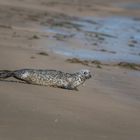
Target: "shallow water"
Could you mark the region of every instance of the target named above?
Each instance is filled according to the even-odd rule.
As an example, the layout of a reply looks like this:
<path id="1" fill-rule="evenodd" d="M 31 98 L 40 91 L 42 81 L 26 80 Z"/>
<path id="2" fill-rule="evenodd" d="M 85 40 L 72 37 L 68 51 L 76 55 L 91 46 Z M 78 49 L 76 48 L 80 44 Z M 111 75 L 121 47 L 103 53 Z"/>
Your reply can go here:
<path id="1" fill-rule="evenodd" d="M 125 3 L 115 3 L 112 5 L 118 7 L 122 8 L 134 10 L 133 9 L 135 10 L 138 9 L 140 9 L 140 2 L 135 3 L 129 2 Z"/>
<path id="2" fill-rule="evenodd" d="M 83 59 L 98 60 L 104 62 L 118 62 L 122 61 L 127 62 L 140 63 L 140 20 L 135 20 L 134 18 L 130 17 L 120 17 L 116 16 L 116 17 L 112 16 L 114 17 L 97 18 L 99 17 L 86 17 L 81 19 L 71 20 L 67 21 L 70 26 L 71 24 L 70 28 L 62 24 L 61 26 L 45 27 L 41 27 L 41 30 L 46 32 L 50 32 L 55 34 L 57 35 L 51 38 L 52 42 L 50 45 L 46 45 L 48 41 L 45 42 L 45 40 L 41 42 L 40 43 L 45 46 L 50 50 L 56 53 L 64 55 L 70 57 L 77 57 Z M 53 42 L 54 38 L 55 40 L 53 44 Z"/>

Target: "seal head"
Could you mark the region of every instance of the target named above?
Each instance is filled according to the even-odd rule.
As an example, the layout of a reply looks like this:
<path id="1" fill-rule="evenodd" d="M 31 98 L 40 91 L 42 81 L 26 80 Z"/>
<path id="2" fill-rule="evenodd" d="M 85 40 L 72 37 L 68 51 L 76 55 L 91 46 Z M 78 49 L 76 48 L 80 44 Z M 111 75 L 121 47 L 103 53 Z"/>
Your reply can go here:
<path id="1" fill-rule="evenodd" d="M 75 80 L 72 80 L 71 85 L 71 89 L 77 89 L 78 86 L 83 85 L 84 85 L 84 83 L 86 80 L 91 78 L 92 77 L 90 71 L 86 69 L 81 69 L 80 71 L 75 73 L 73 76 L 73 79 Z"/>
<path id="2" fill-rule="evenodd" d="M 81 77 L 82 76 L 86 79 L 90 79 L 92 77 L 90 71 L 86 69 L 84 69 L 80 70 Z"/>

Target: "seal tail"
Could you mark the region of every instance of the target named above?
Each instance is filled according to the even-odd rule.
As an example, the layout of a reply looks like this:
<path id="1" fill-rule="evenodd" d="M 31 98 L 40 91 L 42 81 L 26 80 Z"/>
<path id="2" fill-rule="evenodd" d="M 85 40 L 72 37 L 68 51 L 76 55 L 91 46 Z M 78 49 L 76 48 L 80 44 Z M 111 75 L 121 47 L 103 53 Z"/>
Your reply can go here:
<path id="1" fill-rule="evenodd" d="M 9 77 L 12 77 L 13 76 L 13 72 L 8 70 L 0 70 L 0 79 L 5 79 Z"/>

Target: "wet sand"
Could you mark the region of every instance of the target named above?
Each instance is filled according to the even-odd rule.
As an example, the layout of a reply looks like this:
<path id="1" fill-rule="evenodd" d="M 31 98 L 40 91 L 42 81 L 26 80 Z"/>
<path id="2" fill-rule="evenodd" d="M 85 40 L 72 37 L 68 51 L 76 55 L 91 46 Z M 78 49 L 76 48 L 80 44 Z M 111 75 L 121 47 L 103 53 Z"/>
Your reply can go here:
<path id="1" fill-rule="evenodd" d="M 68 9 L 64 14 L 81 16 L 90 15 L 103 16 L 120 14 L 129 15 L 129 9 L 114 8 L 108 3 L 104 3 L 96 1 L 92 2 L 88 0 L 89 5 L 90 3 L 97 4 L 94 8 L 93 4 L 90 10 L 84 2 L 79 6 L 70 5 L 69 1 L 51 2 L 49 4 L 42 0 L 38 2 L 37 0 L 23 1 L 13 0 L 13 3 L 9 0 L 0 0 L 0 69 L 5 69 L 12 70 L 24 68 L 30 68 L 55 69 L 67 72 L 73 72 L 85 67 L 90 70 L 93 76 L 93 78 L 87 81 L 85 87 L 79 87 L 79 91 L 74 91 L 56 88 L 31 85 L 19 82 L 13 78 L 0 81 L 0 139 L 5 140 L 47 140 L 86 140 L 84 139 L 93 140 L 93 139 L 100 140 L 136 140 L 140 139 L 140 85 L 139 87 L 140 79 L 140 75 L 139 71 L 132 70 L 115 66 L 106 66 L 104 65 L 99 68 L 95 65 L 89 66 L 76 63 L 70 63 L 66 61 L 67 57 L 59 55 L 47 50 L 44 46 L 40 46 L 40 41 L 47 40 L 48 42 L 47 46 L 55 43 L 55 40 L 51 38 L 56 34 L 49 32 L 41 32 L 37 27 L 43 22 L 43 18 L 42 14 L 50 16 L 58 16 L 58 13 L 64 13 L 63 10 Z M 139 11 L 137 8 L 130 13 L 138 17 Z M 40 52 L 45 52 L 45 55 L 41 55 Z M 74 7 L 75 11 L 71 9 Z M 83 12 L 78 11 L 82 9 Z M 93 7 L 94 11 L 91 10 Z M 65 15 L 62 14 L 60 17 Z"/>

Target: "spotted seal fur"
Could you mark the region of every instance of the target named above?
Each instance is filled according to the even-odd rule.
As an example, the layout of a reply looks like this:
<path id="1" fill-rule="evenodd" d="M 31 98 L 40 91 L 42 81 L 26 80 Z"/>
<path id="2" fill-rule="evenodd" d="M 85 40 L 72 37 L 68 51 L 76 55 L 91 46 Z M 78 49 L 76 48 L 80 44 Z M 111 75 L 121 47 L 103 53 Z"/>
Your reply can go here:
<path id="1" fill-rule="evenodd" d="M 78 86 L 84 83 L 87 79 L 91 78 L 91 75 L 89 70 L 85 69 L 83 69 L 77 72 L 73 73 L 66 73 L 61 71 L 55 70 L 49 70 L 31 69 L 22 69 L 18 70 L 12 71 L 5 70 L 1 70 L 0 73 L 0 77 L 1 79 L 5 79 L 9 77 L 13 77 L 20 80 L 27 82 L 25 83 L 34 84 L 47 86 L 60 87 L 58 88 L 73 89 L 77 89 Z"/>

